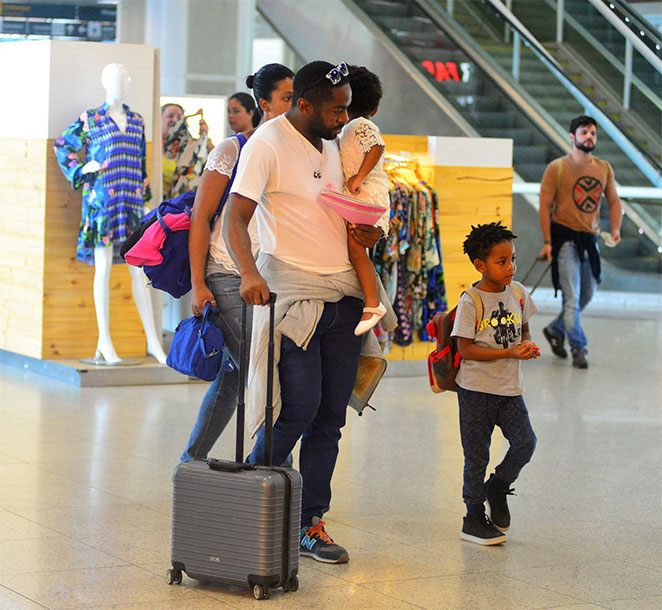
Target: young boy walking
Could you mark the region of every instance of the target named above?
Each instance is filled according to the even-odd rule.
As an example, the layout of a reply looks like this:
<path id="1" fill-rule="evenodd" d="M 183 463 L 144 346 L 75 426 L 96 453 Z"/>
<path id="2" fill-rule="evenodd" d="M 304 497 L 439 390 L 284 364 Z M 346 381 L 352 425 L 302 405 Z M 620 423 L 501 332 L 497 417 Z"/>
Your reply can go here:
<path id="1" fill-rule="evenodd" d="M 523 387 L 520 361 L 540 357 L 539 348 L 531 341 L 528 320 L 538 310 L 525 288 L 513 279 L 516 270 L 514 243 L 515 235 L 499 222 L 474 226 L 463 245 L 463 249 L 482 276 L 479 282 L 460 298 L 452 332 L 462 359 L 456 379 L 459 405 L 461 438 L 464 456 L 463 498 L 467 508 L 461 535 L 461 539 L 484 545 L 493 545 L 506 542 L 505 532 L 511 521 L 506 497 L 514 492 L 510 487 L 533 454 L 536 440 L 522 395 Z M 491 437 L 496 424 L 510 444 L 508 452 L 488 480 L 484 482 L 489 459 Z M 489 518 L 485 513 L 484 503 L 487 499 Z"/>

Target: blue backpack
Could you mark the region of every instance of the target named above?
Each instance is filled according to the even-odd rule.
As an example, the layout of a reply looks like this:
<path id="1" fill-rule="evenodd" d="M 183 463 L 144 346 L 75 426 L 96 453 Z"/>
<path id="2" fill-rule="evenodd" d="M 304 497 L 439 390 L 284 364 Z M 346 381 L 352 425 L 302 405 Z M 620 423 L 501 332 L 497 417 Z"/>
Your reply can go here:
<path id="1" fill-rule="evenodd" d="M 196 195 L 195 191 L 188 191 L 172 199 L 164 201 L 158 206 L 146 214 L 142 219 L 140 227 L 130 235 L 122 245 L 120 252 L 123 257 L 135 244 L 139 242 L 146 230 L 155 222 L 160 223 L 166 235 L 161 251 L 164 260 L 156 265 L 142 265 L 143 269 L 153 287 L 166 292 L 177 298 L 181 297 L 191 290 L 191 280 L 188 244 L 189 229 L 173 230 L 164 222 L 163 217 L 167 214 L 177 214 L 186 213 L 190 217 Z M 238 158 L 230 179 L 214 216 L 212 224 L 221 212 L 228 198 L 236 173 L 238 162 Z M 247 140 L 242 134 L 236 134 L 240 148 L 239 155 Z"/>

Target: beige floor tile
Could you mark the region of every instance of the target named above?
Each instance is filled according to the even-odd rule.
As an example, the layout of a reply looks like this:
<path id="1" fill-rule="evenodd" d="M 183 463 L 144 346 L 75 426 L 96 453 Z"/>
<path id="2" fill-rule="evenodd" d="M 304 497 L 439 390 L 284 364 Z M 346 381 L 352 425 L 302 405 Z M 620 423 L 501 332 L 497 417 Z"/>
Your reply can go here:
<path id="1" fill-rule="evenodd" d="M 37 510 L 20 510 L 20 515 L 34 522 L 75 539 L 80 539 L 85 536 L 115 532 L 126 532 L 158 530 L 162 531 L 170 529 L 171 517 L 136 504 L 102 504 L 92 506 L 57 509 L 49 508 Z M 3 534 L 0 530 L 0 540 Z"/>
<path id="2" fill-rule="evenodd" d="M 58 481 L 50 478 L 47 483 L 17 486 L 0 487 L 0 508 L 10 511 L 17 512 L 24 510 L 30 510 L 101 505 L 102 504 L 128 504 L 129 501 L 121 497 L 112 495 L 91 487 L 62 479 Z"/>
<path id="3" fill-rule="evenodd" d="M 449 574 L 460 574 L 470 571 L 476 571 L 472 567 L 468 568 L 458 561 L 425 551 L 414 546 L 388 543 L 384 542 L 379 547 L 379 552 L 374 547 L 363 547 L 355 548 L 349 545 L 350 563 L 338 565 L 318 563 L 316 569 L 357 584 L 385 581 L 399 581 L 409 579 L 438 576 Z"/>
<path id="4" fill-rule="evenodd" d="M 76 460 L 82 461 L 92 459 L 122 457 L 122 449 L 116 445 L 112 447 L 86 441 L 40 441 L 36 438 L 30 442 L 18 443 L 7 443 L 3 445 L 3 453 L 28 463 L 38 464 L 40 463 L 67 460 L 71 461 Z"/>
<path id="5" fill-rule="evenodd" d="M 153 602 L 143 602 L 136 604 L 103 605 L 97 606 L 88 606 L 83 610 L 236 610 L 236 606 L 231 606 L 221 602 L 217 599 L 209 598 L 198 596 L 199 597 L 164 601 L 164 600 Z"/>
<path id="6" fill-rule="evenodd" d="M 111 481 L 116 478 L 123 478 L 130 476 L 137 478 L 160 477 L 168 478 L 172 473 L 173 469 L 170 464 L 164 464 L 156 460 L 150 460 L 134 457 L 127 458 L 95 459 L 80 461 L 65 461 L 40 463 L 40 468 L 47 471 L 52 472 L 64 478 L 85 483 L 93 483 L 101 481 Z"/>
<path id="7" fill-rule="evenodd" d="M 0 464 L 0 487 L 9 487 L 33 485 L 38 485 L 61 484 L 65 479 L 57 474 L 43 469 L 33 464 L 19 462 L 11 464 Z"/>
<path id="8" fill-rule="evenodd" d="M 79 537 L 82 542 L 102 551 L 113 555 L 129 563 L 136 564 L 146 564 L 160 562 L 167 567 L 170 563 L 171 553 L 171 530 L 169 526 L 158 530 L 149 530 L 116 532 L 111 530 L 103 534 L 84 534 Z"/>
<path id="9" fill-rule="evenodd" d="M 57 536 L 19 540 L 5 540 L 0 547 L 0 573 L 9 574 L 16 574 L 117 566 L 126 565 L 127 562 L 78 542 L 64 536 Z"/>
<path id="10" fill-rule="evenodd" d="M 36 603 L 0 585 L 0 610 L 43 610 L 44 606 Z"/>
<path id="11" fill-rule="evenodd" d="M 11 540 L 20 540 L 34 538 L 46 538 L 60 535 L 60 533 L 22 515 L 19 515 L 0 509 L 0 541 Z"/>
<path id="12" fill-rule="evenodd" d="M 493 610 L 496 608 L 526 610 L 554 608 L 558 606 L 572 606 L 580 601 L 575 598 L 513 580 L 504 575 L 483 573 L 448 576 L 437 578 L 423 578 L 366 585 L 370 589 L 406 602 L 414 603 L 418 606 L 430 610 Z"/>
<path id="13" fill-rule="evenodd" d="M 111 479 L 96 481 L 90 485 L 96 488 L 134 503 L 158 501 L 162 501 L 172 497 L 173 488 L 172 483 L 172 472 L 149 478 L 139 478 L 129 473 L 122 476 L 118 475 Z"/>
<path id="14" fill-rule="evenodd" d="M 660 610 L 662 607 L 662 594 L 650 597 L 642 597 L 614 600 L 604 602 L 604 606 L 612 610 Z"/>
<path id="15" fill-rule="evenodd" d="M 629 597 L 636 591 L 639 596 L 662 595 L 662 580 L 659 573 L 619 561 L 594 561 L 576 565 L 550 566 L 538 568 L 509 570 L 507 573 L 511 578 L 551 590 L 564 593 L 586 602 L 599 603 L 604 601 Z"/>
<path id="16" fill-rule="evenodd" d="M 152 602 L 188 601 L 192 610 L 196 607 L 196 601 L 201 598 L 199 594 L 184 586 L 168 586 L 163 579 L 134 566 L 120 566 L 120 567 L 23 574 L 11 574 L 3 577 L 6 582 L 5 586 L 22 595 L 51 610 L 73 610 L 105 605 L 130 604 L 139 605 Z"/>

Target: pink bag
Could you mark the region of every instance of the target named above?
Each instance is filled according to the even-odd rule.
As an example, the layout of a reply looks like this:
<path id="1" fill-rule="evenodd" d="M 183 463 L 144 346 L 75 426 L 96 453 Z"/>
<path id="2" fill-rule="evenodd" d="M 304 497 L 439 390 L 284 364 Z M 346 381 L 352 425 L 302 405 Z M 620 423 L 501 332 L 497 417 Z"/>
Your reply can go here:
<path id="1" fill-rule="evenodd" d="M 385 210 L 383 207 L 374 205 L 365 201 L 344 193 L 336 192 L 326 187 L 321 190 L 318 200 L 333 209 L 347 221 L 354 224 L 375 225 L 384 214 Z"/>

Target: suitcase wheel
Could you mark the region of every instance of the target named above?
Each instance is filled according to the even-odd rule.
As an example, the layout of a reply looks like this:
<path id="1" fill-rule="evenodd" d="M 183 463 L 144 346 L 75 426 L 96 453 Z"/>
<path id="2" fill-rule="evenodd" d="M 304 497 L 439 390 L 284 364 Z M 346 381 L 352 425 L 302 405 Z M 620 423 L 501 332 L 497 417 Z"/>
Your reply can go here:
<path id="1" fill-rule="evenodd" d="M 270 589 L 268 585 L 256 584 L 253 587 L 253 594 L 256 600 L 267 599 L 270 597 Z"/>
<path id="2" fill-rule="evenodd" d="M 166 581 L 168 585 L 177 584 L 181 584 L 183 576 L 181 571 L 172 569 L 168 569 L 166 572 Z"/>
<path id="3" fill-rule="evenodd" d="M 285 589 L 286 591 L 293 592 L 297 591 L 299 587 L 299 583 L 297 575 L 293 576 L 287 581 Z"/>

